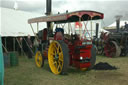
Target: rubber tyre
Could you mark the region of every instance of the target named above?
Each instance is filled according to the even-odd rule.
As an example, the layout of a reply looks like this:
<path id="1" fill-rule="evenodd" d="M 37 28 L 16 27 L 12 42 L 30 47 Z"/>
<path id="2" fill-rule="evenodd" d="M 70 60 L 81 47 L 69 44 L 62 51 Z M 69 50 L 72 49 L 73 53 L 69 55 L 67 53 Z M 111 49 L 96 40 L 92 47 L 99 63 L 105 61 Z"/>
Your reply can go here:
<path id="1" fill-rule="evenodd" d="M 53 71 L 52 67 L 53 68 L 50 64 L 51 64 L 50 61 L 50 54 L 49 53 L 51 50 L 50 51 L 51 46 L 49 48 L 48 53 L 48 58 L 49 66 L 51 70 L 53 73 L 58 75 L 59 74 L 67 74 L 69 65 L 69 50 L 67 45 L 64 41 L 60 40 L 56 40 L 58 41 L 54 41 L 49 45 L 52 45 L 52 43 L 56 42 L 57 43 L 61 46 L 63 55 L 63 64 L 61 72 L 55 73 L 57 72 Z"/>
<path id="2" fill-rule="evenodd" d="M 116 53 L 114 57 L 119 57 L 121 53 L 121 49 L 115 41 L 113 41 L 111 42 L 115 45 L 116 49 Z"/>
<path id="3" fill-rule="evenodd" d="M 119 57 L 121 53 L 121 49 L 117 43 L 116 41 L 110 41 L 110 42 L 105 44 L 104 48 L 104 52 L 106 56 L 111 57 Z M 114 50 L 111 49 L 116 49 Z"/>
<path id="4" fill-rule="evenodd" d="M 90 60 L 91 66 L 88 68 L 89 70 L 93 68 L 95 64 L 96 60 L 96 46 L 94 45 L 92 45 L 91 52 L 91 59 Z"/>

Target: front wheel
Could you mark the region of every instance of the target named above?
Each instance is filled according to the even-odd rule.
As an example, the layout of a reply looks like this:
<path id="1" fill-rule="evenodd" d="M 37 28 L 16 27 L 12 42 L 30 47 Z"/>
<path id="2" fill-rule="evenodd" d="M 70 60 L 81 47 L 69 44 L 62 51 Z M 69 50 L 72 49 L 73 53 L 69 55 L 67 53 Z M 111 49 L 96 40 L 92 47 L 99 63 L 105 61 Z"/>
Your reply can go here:
<path id="1" fill-rule="evenodd" d="M 40 68 L 44 66 L 44 58 L 41 53 L 40 51 L 37 51 L 35 56 L 35 60 L 36 66 Z"/>
<path id="2" fill-rule="evenodd" d="M 68 46 L 63 42 L 65 41 L 60 40 L 58 41 L 53 41 L 50 45 L 48 52 L 48 58 L 49 66 L 51 70 L 54 74 L 62 74 L 67 73 L 68 68 L 69 64 L 69 59 Z"/>

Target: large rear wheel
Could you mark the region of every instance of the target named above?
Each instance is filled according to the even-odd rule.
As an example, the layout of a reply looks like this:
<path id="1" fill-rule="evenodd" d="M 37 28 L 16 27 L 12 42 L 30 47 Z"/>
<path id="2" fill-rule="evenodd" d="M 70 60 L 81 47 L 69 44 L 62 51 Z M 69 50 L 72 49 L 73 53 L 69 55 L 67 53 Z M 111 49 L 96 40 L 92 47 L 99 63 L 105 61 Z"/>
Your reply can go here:
<path id="1" fill-rule="evenodd" d="M 69 65 L 69 54 L 67 45 L 63 42 L 65 41 L 58 40 L 60 41 L 53 41 L 50 45 L 48 52 L 48 58 L 49 66 L 51 70 L 54 74 L 62 74 L 66 73 Z"/>
<path id="2" fill-rule="evenodd" d="M 121 53 L 121 49 L 115 41 L 110 41 L 110 42 L 105 44 L 104 49 L 105 55 L 109 57 L 119 57 Z"/>

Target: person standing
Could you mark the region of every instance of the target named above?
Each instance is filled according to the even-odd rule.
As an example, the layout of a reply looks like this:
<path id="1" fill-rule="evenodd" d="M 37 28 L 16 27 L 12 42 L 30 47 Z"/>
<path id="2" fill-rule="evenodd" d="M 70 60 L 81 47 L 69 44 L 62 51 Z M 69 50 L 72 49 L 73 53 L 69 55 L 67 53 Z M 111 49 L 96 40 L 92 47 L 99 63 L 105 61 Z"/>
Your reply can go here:
<path id="1" fill-rule="evenodd" d="M 18 50 L 19 56 L 23 56 L 23 48 L 22 44 L 23 38 L 21 37 L 17 40 L 19 40 L 19 44 L 17 45 L 19 45 Z"/>
<path id="2" fill-rule="evenodd" d="M 126 21 L 125 23 L 124 28 L 127 32 L 128 30 L 128 25 Z"/>
<path id="3" fill-rule="evenodd" d="M 27 50 L 28 48 L 27 54 L 29 59 L 31 59 L 33 55 L 32 51 L 32 47 L 31 36 L 29 34 L 27 38 L 28 47 Z"/>

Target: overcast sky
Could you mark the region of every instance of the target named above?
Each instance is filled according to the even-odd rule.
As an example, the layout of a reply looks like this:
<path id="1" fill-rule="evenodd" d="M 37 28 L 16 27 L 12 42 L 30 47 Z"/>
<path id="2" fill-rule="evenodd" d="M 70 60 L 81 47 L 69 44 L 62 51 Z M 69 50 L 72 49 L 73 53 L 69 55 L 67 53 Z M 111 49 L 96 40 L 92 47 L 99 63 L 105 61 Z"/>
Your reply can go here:
<path id="1" fill-rule="evenodd" d="M 55 13 L 59 12 L 61 13 L 66 12 L 67 9 L 70 13 L 70 11 L 83 10 L 91 10 L 98 11 L 104 13 L 105 16 L 104 21 L 106 26 L 110 24 L 115 20 L 114 16 L 118 15 L 122 15 L 124 17 L 121 19 L 126 20 L 128 20 L 128 0 L 52 0 L 52 10 L 53 14 L 57 14 Z M 12 8 L 14 7 L 14 2 L 17 1 L 18 5 L 18 9 L 21 10 L 26 11 L 35 12 L 43 14 L 46 12 L 45 9 L 46 0 L 0 0 L 1 1 L 0 5 L 1 7 Z"/>

